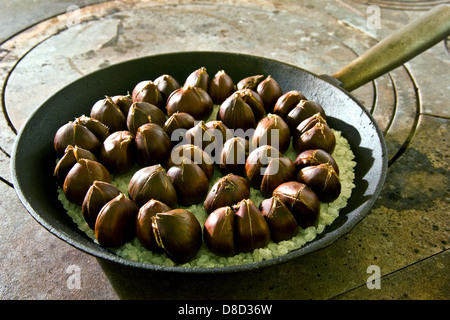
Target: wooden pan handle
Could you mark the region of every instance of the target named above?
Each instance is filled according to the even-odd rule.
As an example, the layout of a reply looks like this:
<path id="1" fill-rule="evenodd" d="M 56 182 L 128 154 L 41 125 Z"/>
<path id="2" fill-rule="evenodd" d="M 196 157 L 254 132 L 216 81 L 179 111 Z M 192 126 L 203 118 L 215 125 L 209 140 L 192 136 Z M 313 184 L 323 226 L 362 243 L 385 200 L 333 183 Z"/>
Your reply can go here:
<path id="1" fill-rule="evenodd" d="M 450 5 L 440 5 L 435 7 L 414 21 L 380 42 L 342 69 L 332 76 L 338 79 L 346 90 L 352 91 L 363 85 L 400 66 L 419 54 L 430 48 L 450 35 Z"/>

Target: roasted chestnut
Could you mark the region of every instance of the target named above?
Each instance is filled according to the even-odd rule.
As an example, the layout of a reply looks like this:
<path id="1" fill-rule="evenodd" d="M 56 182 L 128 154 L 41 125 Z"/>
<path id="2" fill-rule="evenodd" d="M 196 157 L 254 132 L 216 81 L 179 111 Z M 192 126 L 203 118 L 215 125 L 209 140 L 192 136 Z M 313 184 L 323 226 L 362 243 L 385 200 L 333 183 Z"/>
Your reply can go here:
<path id="1" fill-rule="evenodd" d="M 327 124 L 324 118 L 320 114 L 316 114 L 300 123 L 295 130 L 292 143 L 295 151 L 299 153 L 306 150 L 313 149 L 321 149 L 325 151 L 330 154 L 333 152 L 336 144 L 336 141 L 334 133 L 330 127 Z"/>
<path id="2" fill-rule="evenodd" d="M 170 137 L 172 141 L 181 141 L 184 137 L 186 131 L 194 126 L 196 120 L 190 114 L 183 112 L 176 112 L 169 117 L 165 122 L 163 128 Z M 177 129 L 181 129 L 177 136 L 172 136 Z"/>
<path id="3" fill-rule="evenodd" d="M 167 174 L 171 181 L 177 193 L 178 203 L 183 206 L 190 206 L 202 202 L 205 198 L 208 192 L 209 182 L 204 172 L 197 164 L 191 163 L 180 163 L 182 164 L 172 166 L 167 170 Z"/>
<path id="4" fill-rule="evenodd" d="M 117 105 L 126 118 L 128 114 L 130 108 L 133 102 L 131 96 L 129 95 L 116 95 L 111 97 L 112 101 Z"/>
<path id="5" fill-rule="evenodd" d="M 64 181 L 63 187 L 63 191 L 68 201 L 81 206 L 85 196 L 90 186 L 97 180 L 107 182 L 111 182 L 111 176 L 107 169 L 99 162 L 87 159 L 80 159 L 69 171 Z"/>
<path id="6" fill-rule="evenodd" d="M 135 165 L 135 135 L 128 131 L 116 131 L 107 138 L 103 143 L 100 152 L 100 161 L 111 173 L 120 174 L 127 172 Z"/>
<path id="7" fill-rule="evenodd" d="M 142 167 L 161 163 L 165 163 L 170 154 L 172 147 L 172 143 L 169 137 L 162 127 L 153 123 L 148 123 L 139 127 L 135 135 L 136 151 L 136 162 Z"/>
<path id="8" fill-rule="evenodd" d="M 202 244 L 202 230 L 199 222 L 195 216 L 190 211 L 183 209 L 174 209 L 166 212 L 161 212 L 152 217 L 152 224 L 156 242 L 157 244 L 172 261 L 179 264 L 188 262 L 194 258 L 199 251 Z"/>
<path id="9" fill-rule="evenodd" d="M 166 106 L 168 117 L 177 112 L 185 112 L 191 115 L 197 120 L 205 120 L 211 115 L 214 106 L 211 98 L 207 92 L 201 88 L 193 86 L 185 86 L 174 91 L 168 98 Z"/>
<path id="10" fill-rule="evenodd" d="M 290 145 L 291 139 L 290 130 L 286 123 L 279 115 L 273 114 L 269 114 L 260 120 L 257 125 L 254 133 L 252 138 L 253 148 L 265 145 L 270 145 L 276 148 L 282 153 L 286 152 Z"/>
<path id="11" fill-rule="evenodd" d="M 330 154 L 323 150 L 319 149 L 309 149 L 311 150 L 306 150 L 300 153 L 296 158 L 294 162 L 297 170 L 301 169 L 308 166 L 313 166 L 321 164 L 326 163 L 332 166 L 336 173 L 339 174 L 339 168 L 334 158 Z"/>
<path id="12" fill-rule="evenodd" d="M 110 133 L 117 131 L 127 130 L 126 118 L 117 104 L 113 101 L 111 97 L 107 97 L 97 101 L 92 107 L 90 113 L 90 117 L 96 119 L 101 122 L 109 128 Z"/>
<path id="13" fill-rule="evenodd" d="M 222 121 L 218 120 L 212 120 L 205 123 L 206 128 L 207 127 L 208 131 L 210 131 L 215 139 L 219 145 L 224 145 L 225 141 L 233 137 L 233 133 L 231 131 Z"/>
<path id="14" fill-rule="evenodd" d="M 208 92 L 209 84 L 210 80 L 209 76 L 205 67 L 202 67 L 198 69 L 189 74 L 185 81 L 184 86 L 189 86 L 198 87 L 202 89 L 206 92 Z"/>
<path id="15" fill-rule="evenodd" d="M 281 97 L 283 93 L 281 88 L 277 82 L 270 75 L 258 84 L 256 91 L 264 102 L 264 107 L 267 113 L 273 113 L 275 104 L 276 104 L 277 100 Z"/>
<path id="16" fill-rule="evenodd" d="M 234 256 L 237 252 L 234 229 L 235 227 L 235 213 L 230 206 L 219 208 L 212 212 L 206 219 L 203 230 L 203 237 L 206 245 L 210 251 L 219 256 L 228 257 Z"/>
<path id="17" fill-rule="evenodd" d="M 237 90 L 246 89 L 256 90 L 256 89 L 260 82 L 264 80 L 264 76 L 262 75 L 255 75 L 247 77 L 246 77 L 240 80 L 237 84 Z"/>
<path id="18" fill-rule="evenodd" d="M 237 129 L 241 129 L 244 131 L 255 128 L 256 124 L 255 117 L 251 108 L 247 103 L 245 103 L 238 92 L 235 92 L 226 99 L 220 106 L 217 115 L 217 119 L 223 122 L 228 128 L 236 130 Z"/>
<path id="19" fill-rule="evenodd" d="M 274 195 L 274 197 L 269 198 L 262 201 L 259 208 L 262 214 L 266 220 L 269 226 L 271 239 L 275 242 L 279 242 L 284 240 L 288 240 L 297 235 L 299 228 L 297 222 L 294 217 L 292 213 L 278 197 Z"/>
<path id="20" fill-rule="evenodd" d="M 173 208 L 177 207 L 177 195 L 174 187 L 164 168 L 160 164 L 156 165 L 145 167 L 138 170 L 132 177 L 128 186 L 128 194 L 132 200 L 134 200 L 138 206 L 142 206 L 147 202 L 152 199 L 158 200 L 166 204 L 170 207 Z"/>
<path id="21" fill-rule="evenodd" d="M 100 142 L 102 142 L 109 136 L 110 132 L 108 127 L 104 124 L 96 119 L 89 117 L 87 117 L 83 115 L 79 117 L 74 120 L 74 123 L 81 125 L 85 127 L 90 131 L 98 138 Z"/>
<path id="22" fill-rule="evenodd" d="M 242 200 L 250 197 L 250 190 L 249 186 L 247 182 L 243 177 L 233 174 L 229 174 L 219 179 L 215 184 L 214 184 L 206 197 L 204 202 L 204 206 L 205 210 L 208 214 L 217 209 L 221 207 L 227 206 L 231 206 L 236 204 Z"/>
<path id="23" fill-rule="evenodd" d="M 222 149 L 220 158 L 219 167 L 222 173 L 232 173 L 238 175 L 245 176 L 245 165 L 249 152 L 249 144 L 248 140 L 242 137 L 234 137 L 226 141 Z"/>
<path id="24" fill-rule="evenodd" d="M 136 133 L 138 128 L 144 124 L 149 123 L 154 123 L 160 126 L 160 127 L 164 127 L 166 117 L 163 111 L 154 105 L 146 102 L 136 102 L 131 105 L 128 113 L 127 120 L 127 127 L 130 132 L 134 134 Z"/>
<path id="25" fill-rule="evenodd" d="M 325 119 L 325 111 L 319 103 L 312 101 L 302 100 L 286 115 L 285 120 L 292 133 L 298 125 L 303 121 L 312 116 L 318 113 Z"/>
<path id="26" fill-rule="evenodd" d="M 159 247 L 157 246 L 153 231 L 152 221 L 152 217 L 161 212 L 166 212 L 172 210 L 170 207 L 160 201 L 154 199 L 150 199 L 147 203 L 140 207 L 136 220 L 136 235 L 140 243 L 147 249 L 152 251 L 157 252 L 161 251 Z"/>
<path id="27" fill-rule="evenodd" d="M 153 81 L 149 80 L 145 80 L 140 82 L 133 88 L 132 95 L 132 100 L 135 104 L 135 102 L 146 102 L 156 106 L 163 109 L 163 99 L 161 94 L 156 85 Z"/>
<path id="28" fill-rule="evenodd" d="M 264 104 L 264 102 L 256 91 L 249 89 L 243 89 L 236 91 L 241 97 L 242 98 L 244 102 L 248 104 L 252 110 L 255 117 L 255 120 L 258 121 L 262 119 L 265 113 Z"/>
<path id="29" fill-rule="evenodd" d="M 84 218 L 88 225 L 91 229 L 95 229 L 95 225 L 97 217 L 101 210 L 104 205 L 113 199 L 121 193 L 119 189 L 113 185 L 107 182 L 99 181 L 94 181 L 92 185 L 89 188 L 86 194 L 82 204 L 82 213 Z"/>
<path id="30" fill-rule="evenodd" d="M 180 165 L 183 163 L 194 163 L 198 165 L 204 172 L 208 180 L 211 181 L 214 173 L 214 162 L 212 158 L 205 152 L 199 147 L 191 144 L 176 146 L 172 151 L 167 162 L 167 167 L 168 169 L 174 165 Z"/>
<path id="31" fill-rule="evenodd" d="M 235 211 L 235 222 L 236 238 L 239 249 L 243 252 L 250 252 L 258 248 L 262 248 L 267 246 L 270 240 L 270 231 L 267 223 L 261 212 L 250 199 L 243 200 L 233 207 Z"/>
<path id="32" fill-rule="evenodd" d="M 107 247 L 117 247 L 131 240 L 135 235 L 135 221 L 139 208 L 134 202 L 121 193 L 103 206 L 97 217 L 95 225 L 95 232 L 96 238 L 100 245 Z"/>
<path id="33" fill-rule="evenodd" d="M 299 226 L 304 229 L 311 226 L 315 225 L 318 219 L 320 211 L 320 201 L 314 191 L 305 184 L 295 181 L 289 181 L 278 186 L 273 192 L 273 197 L 277 196 L 293 214 Z"/>
<path id="34" fill-rule="evenodd" d="M 59 185 L 62 186 L 67 174 L 74 165 L 81 159 L 87 159 L 97 161 L 97 157 L 93 153 L 88 150 L 75 146 L 69 145 L 66 149 L 64 154 L 59 160 L 56 166 L 54 171 L 54 175 Z"/>
<path id="35" fill-rule="evenodd" d="M 212 99 L 215 104 L 220 104 L 228 97 L 234 92 L 234 83 L 232 79 L 228 76 L 224 70 L 219 70 L 215 75 L 211 81 L 208 92 Z"/>
<path id="36" fill-rule="evenodd" d="M 316 193 L 320 201 L 325 203 L 333 201 L 337 199 L 341 192 L 341 185 L 340 180 L 338 175 L 334 169 L 331 165 L 327 163 L 323 163 L 315 166 L 308 166 L 303 168 L 298 172 L 297 177 L 297 181 L 305 183 L 308 186 Z"/>
<path id="37" fill-rule="evenodd" d="M 275 104 L 273 112 L 281 117 L 285 120 L 289 112 L 302 100 L 307 100 L 305 96 L 304 96 L 302 92 L 295 90 L 291 90 L 280 96 Z"/>
<path id="38" fill-rule="evenodd" d="M 66 148 L 70 145 L 79 147 L 90 151 L 95 154 L 101 146 L 101 142 L 90 130 L 83 126 L 74 122 L 70 121 L 64 125 L 59 128 L 55 134 L 54 139 L 54 148 L 57 154 L 61 157 L 65 152 Z"/>
<path id="39" fill-rule="evenodd" d="M 154 84 L 156 85 L 158 90 L 161 92 L 162 96 L 163 104 L 165 104 L 166 103 L 168 98 L 172 92 L 180 88 L 181 87 L 177 80 L 172 76 L 167 74 L 164 74 L 154 80 Z"/>
<path id="40" fill-rule="evenodd" d="M 191 128 L 185 133 L 185 140 L 187 144 L 191 144 L 199 147 L 204 149 L 210 144 L 215 142 L 215 138 L 212 132 L 207 127 L 204 121 L 199 121 Z"/>

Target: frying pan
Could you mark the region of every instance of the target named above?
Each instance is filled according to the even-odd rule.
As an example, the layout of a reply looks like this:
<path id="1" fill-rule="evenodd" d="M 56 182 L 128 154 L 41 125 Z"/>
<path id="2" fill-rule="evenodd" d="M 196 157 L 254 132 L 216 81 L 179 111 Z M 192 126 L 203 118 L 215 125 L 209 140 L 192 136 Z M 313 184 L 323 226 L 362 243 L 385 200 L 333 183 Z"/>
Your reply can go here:
<path id="1" fill-rule="evenodd" d="M 349 231 L 364 218 L 380 194 L 387 173 L 387 156 L 384 138 L 375 120 L 349 92 L 393 69 L 442 40 L 450 34 L 450 5 L 435 7 L 419 19 L 380 43 L 332 76 L 319 76 L 298 67 L 266 58 L 236 53 L 212 52 L 178 52 L 145 57 L 117 64 L 90 74 L 72 83 L 56 93 L 34 111 L 19 132 L 13 148 L 11 164 L 12 178 L 17 195 L 34 219 L 50 232 L 67 243 L 106 262 L 116 264 L 120 267 L 131 267 L 146 271 L 181 273 L 217 273 L 240 272 L 273 265 L 291 260 L 329 245 Z M 283 91 L 300 90 L 311 100 L 317 101 L 324 107 L 329 125 L 340 132 L 348 140 L 355 155 L 355 187 L 346 207 L 342 209 L 338 218 L 310 243 L 281 257 L 256 263 L 229 267 L 211 268 L 189 268 L 158 266 L 126 260 L 95 243 L 77 228 L 62 206 L 57 197 L 57 186 L 52 178 L 56 157 L 53 147 L 53 137 L 58 128 L 70 120 L 83 114 L 89 114 L 91 106 L 105 95 L 123 94 L 130 91 L 140 80 L 153 79 L 162 74 L 170 74 L 177 79 L 185 79 L 189 73 L 202 66 L 211 71 L 225 70 L 232 79 L 237 80 L 256 74 L 271 75 L 280 85 Z"/>

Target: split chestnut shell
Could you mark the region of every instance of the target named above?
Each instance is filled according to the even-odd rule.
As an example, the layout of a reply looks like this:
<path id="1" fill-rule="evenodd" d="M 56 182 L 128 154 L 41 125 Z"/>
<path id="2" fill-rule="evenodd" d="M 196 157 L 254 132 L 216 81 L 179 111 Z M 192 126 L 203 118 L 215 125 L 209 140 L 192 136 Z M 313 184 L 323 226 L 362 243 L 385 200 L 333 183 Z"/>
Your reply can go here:
<path id="1" fill-rule="evenodd" d="M 250 197 L 250 190 L 249 186 L 247 182 L 243 177 L 233 174 L 229 174 L 219 179 L 214 185 L 213 185 L 206 198 L 204 202 L 204 206 L 205 210 L 208 214 L 221 207 L 227 206 L 231 206 L 236 204 L 242 200 Z"/>
<path id="2" fill-rule="evenodd" d="M 167 101 L 166 107 L 168 116 L 170 117 L 173 114 L 177 112 L 184 112 L 189 114 L 197 120 L 205 120 L 211 115 L 214 106 L 211 98 L 207 92 L 201 88 L 193 86 L 184 86 L 176 90 L 170 95 Z"/>
<path id="3" fill-rule="evenodd" d="M 259 208 L 260 208 L 262 214 L 266 220 L 269 226 L 271 238 L 274 242 L 279 242 L 284 240 L 288 240 L 295 236 L 298 232 L 299 228 L 296 220 L 292 213 L 278 197 L 274 196 L 274 197 L 269 198 L 262 201 Z"/>

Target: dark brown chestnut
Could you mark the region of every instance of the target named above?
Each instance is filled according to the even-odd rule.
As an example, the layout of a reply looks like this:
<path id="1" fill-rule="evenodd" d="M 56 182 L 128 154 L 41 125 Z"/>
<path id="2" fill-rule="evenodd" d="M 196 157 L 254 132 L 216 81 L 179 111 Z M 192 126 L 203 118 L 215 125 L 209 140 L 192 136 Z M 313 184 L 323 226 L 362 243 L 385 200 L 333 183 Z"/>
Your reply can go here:
<path id="1" fill-rule="evenodd" d="M 299 228 L 297 222 L 294 217 L 292 213 L 278 197 L 274 196 L 274 197 L 269 198 L 262 201 L 259 208 L 262 214 L 266 220 L 269 226 L 271 239 L 275 242 L 279 242 L 281 241 L 288 240 L 297 235 Z"/>
<path id="2" fill-rule="evenodd" d="M 54 139 L 54 148 L 56 152 L 59 156 L 63 156 L 67 147 L 70 145 L 79 147 L 90 151 L 95 154 L 99 149 L 101 145 L 101 142 L 90 130 L 83 126 L 70 121 L 64 125 L 59 128 L 55 134 Z"/>
<path id="3" fill-rule="evenodd" d="M 302 92 L 295 90 L 291 90 L 280 96 L 275 104 L 273 112 L 281 117 L 285 120 L 289 112 L 298 105 L 298 103 L 302 100 L 307 100 L 305 96 L 304 96 Z"/>
<path id="4" fill-rule="evenodd" d="M 83 115 L 79 117 L 74 120 L 74 123 L 81 125 L 85 127 L 90 131 L 98 138 L 100 142 L 103 142 L 110 134 L 109 128 L 104 124 L 96 119 L 89 117 L 87 117 Z"/>
<path id="5" fill-rule="evenodd" d="M 257 125 L 254 133 L 252 138 L 253 148 L 255 148 L 264 145 L 270 145 L 276 148 L 282 153 L 286 152 L 290 145 L 291 139 L 290 130 L 286 123 L 279 115 L 273 114 L 269 114 L 260 120 Z"/>
<path id="6" fill-rule="evenodd" d="M 315 225 L 318 219 L 320 211 L 320 201 L 314 191 L 305 184 L 295 181 L 289 181 L 280 185 L 274 190 L 273 195 L 279 198 L 292 213 L 294 216 L 299 226 L 304 229 L 311 226 Z"/>
<path id="7" fill-rule="evenodd" d="M 276 104 L 277 100 L 281 97 L 283 93 L 281 88 L 275 79 L 269 75 L 263 81 L 258 84 L 256 91 L 264 102 L 264 107 L 267 113 L 273 113 L 275 104 Z"/>
<path id="8" fill-rule="evenodd" d="M 204 151 L 200 147 L 190 144 L 186 144 L 175 147 L 172 151 L 170 155 L 166 165 L 168 169 L 174 165 L 180 165 L 183 163 L 195 163 L 203 170 L 209 181 L 212 179 L 214 172 L 214 162 L 212 158 Z"/>
<path id="9" fill-rule="evenodd" d="M 312 116 L 316 114 L 320 114 L 325 120 L 325 111 L 319 103 L 313 101 L 301 100 L 288 114 L 285 119 L 286 122 L 292 133 L 298 125 L 303 121 Z"/>
<path id="10" fill-rule="evenodd" d="M 236 91 L 241 97 L 242 98 L 244 102 L 248 104 L 252 110 L 255 117 L 255 120 L 258 121 L 262 119 L 265 113 L 264 104 L 264 102 L 256 91 L 249 89 L 243 89 Z"/>
<path id="11" fill-rule="evenodd" d="M 187 144 L 191 144 L 199 147 L 204 150 L 210 144 L 215 142 L 215 138 L 211 130 L 209 130 L 204 121 L 199 121 L 191 128 L 186 132 L 185 136 L 185 140 Z"/>
<path id="12" fill-rule="evenodd" d="M 166 212 L 161 212 L 152 217 L 152 224 L 156 242 L 157 244 L 172 261 L 179 264 L 187 263 L 195 257 L 199 251 L 202 244 L 202 230 L 199 222 L 195 216 L 190 211 L 183 209 L 174 209 Z"/>
<path id="13" fill-rule="evenodd" d="M 212 120 L 205 123 L 206 128 L 207 127 L 208 131 L 210 131 L 215 139 L 215 141 L 217 141 L 219 145 L 224 145 L 225 141 L 233 137 L 233 133 L 231 131 L 222 121 L 218 120 Z"/>
<path id="14" fill-rule="evenodd" d="M 236 130 L 237 129 L 241 129 L 244 131 L 255 128 L 256 124 L 255 117 L 251 108 L 248 104 L 244 102 L 239 93 L 235 92 L 226 99 L 220 106 L 217 115 L 217 119 L 223 122 L 228 128 Z"/>
<path id="15" fill-rule="evenodd" d="M 228 97 L 234 92 L 234 83 L 230 76 L 223 70 L 219 70 L 215 75 L 211 81 L 208 92 L 212 99 L 215 104 L 220 104 Z"/>
<path id="16" fill-rule="evenodd" d="M 220 170 L 225 174 L 230 173 L 237 174 L 235 175 L 245 176 L 245 165 L 249 152 L 249 143 L 247 139 L 240 137 L 234 137 L 226 141 L 222 149 L 221 154 L 219 165 Z"/>
<path id="17" fill-rule="evenodd" d="M 91 229 L 95 229 L 95 225 L 97 217 L 101 210 L 104 205 L 113 199 L 121 193 L 119 189 L 110 183 L 101 181 L 94 181 L 92 185 L 89 188 L 86 194 L 82 204 L 82 213 L 85 220 Z"/>
<path id="18" fill-rule="evenodd" d="M 121 193 L 116 197 L 103 206 L 97 217 L 95 225 L 95 235 L 100 245 L 107 247 L 118 247 L 131 240 L 135 235 L 135 221 L 139 208 L 134 202 Z"/>
<path id="19" fill-rule="evenodd" d="M 100 162 L 107 168 L 109 172 L 116 174 L 122 174 L 127 172 L 135 165 L 135 135 L 128 131 L 116 131 L 109 136 L 103 143 L 100 152 Z"/>
<path id="20" fill-rule="evenodd" d="M 184 137 L 187 130 L 193 127 L 195 123 L 195 119 L 190 114 L 183 112 L 176 112 L 169 117 L 165 122 L 163 128 L 170 137 L 172 141 L 181 141 Z M 172 135 L 177 129 L 181 130 L 174 135 Z"/>
<path id="21" fill-rule="evenodd" d="M 301 122 L 297 127 L 293 135 L 293 141 L 292 141 L 295 151 L 299 153 L 311 149 L 321 149 L 325 151 L 330 154 L 333 152 L 336 144 L 336 141 L 334 133 L 330 127 L 327 124 L 324 118 L 319 114 L 315 114 L 315 115 Z"/>
<path id="22" fill-rule="evenodd" d="M 214 184 L 206 197 L 204 202 L 204 206 L 205 210 L 208 214 L 221 207 L 231 206 L 236 204 L 242 200 L 250 197 L 250 190 L 249 186 L 247 182 L 243 177 L 233 174 L 229 174 L 219 179 L 215 184 Z"/>
<path id="23" fill-rule="evenodd" d="M 184 206 L 190 206 L 202 202 L 205 198 L 208 192 L 209 182 L 204 172 L 197 164 L 191 163 L 180 163 L 182 164 L 172 166 L 167 170 L 167 174 L 173 185 L 177 193 L 177 197 L 179 205 Z"/>
<path id="24" fill-rule="evenodd" d="M 207 92 L 201 88 L 193 86 L 185 86 L 176 90 L 169 96 L 166 106 L 168 117 L 177 112 L 185 112 L 191 115 L 197 120 L 205 120 L 211 115 L 214 106 L 211 98 Z"/>
<path id="25" fill-rule="evenodd" d="M 235 255 L 237 251 L 236 245 L 234 227 L 235 229 L 235 213 L 230 206 L 219 208 L 212 212 L 207 218 L 204 225 L 203 234 L 204 242 L 210 251 L 219 256 L 226 257 L 230 257 Z"/>
<path id="26" fill-rule="evenodd" d="M 209 85 L 210 81 L 210 78 L 205 67 L 202 67 L 198 69 L 189 74 L 185 81 L 184 86 L 189 86 L 198 87 L 202 89 L 206 92 L 208 92 Z"/>
<path id="27" fill-rule="evenodd" d="M 136 151 L 136 162 L 142 167 L 161 163 L 165 163 L 170 154 L 172 147 L 172 143 L 168 135 L 159 125 L 152 123 L 148 123 L 139 127 L 135 135 Z"/>
<path id="28" fill-rule="evenodd" d="M 301 169 L 308 166 L 313 166 L 321 164 L 326 163 L 332 166 L 336 173 L 339 174 L 339 168 L 334 158 L 330 154 L 325 151 L 321 149 L 310 149 L 302 152 L 298 154 L 294 162 L 297 170 Z"/>
<path id="29" fill-rule="evenodd" d="M 111 97 L 112 101 L 117 105 L 126 118 L 128 114 L 130 108 L 133 102 L 131 96 L 129 95 L 116 95 Z"/>
<path id="30" fill-rule="evenodd" d="M 164 168 L 158 164 L 159 165 L 150 166 L 139 169 L 132 177 L 128 186 L 128 194 L 132 200 L 134 200 L 139 206 L 143 206 L 147 202 L 152 199 L 158 200 L 166 204 L 172 208 L 177 208 L 177 195 L 174 187 Z"/>
<path id="31" fill-rule="evenodd" d="M 246 89 L 256 90 L 260 82 L 264 80 L 264 76 L 262 75 L 255 75 L 247 77 L 246 77 L 242 79 L 236 84 L 237 90 Z"/>
<path id="32" fill-rule="evenodd" d="M 163 99 L 161 94 L 156 85 L 153 81 L 149 80 L 145 80 L 138 83 L 133 89 L 131 98 L 133 102 L 146 102 L 156 106 L 163 109 Z"/>
<path id="33" fill-rule="evenodd" d="M 127 130 L 126 118 L 117 104 L 113 101 L 111 97 L 107 97 L 97 101 L 92 107 L 90 113 L 90 117 L 96 119 L 101 122 L 109 128 L 110 133 L 117 131 Z"/>
<path id="34" fill-rule="evenodd" d="M 166 103 L 168 98 L 172 92 L 180 88 L 181 87 L 177 80 L 172 76 L 167 74 L 165 74 L 158 77 L 158 78 L 154 80 L 154 84 L 156 85 L 158 90 L 160 91 L 162 95 L 163 103 L 164 105 Z"/>
<path id="35" fill-rule="evenodd" d="M 59 160 L 56 166 L 54 171 L 54 175 L 59 185 L 62 186 L 67 174 L 74 165 L 81 159 L 87 159 L 97 161 L 97 157 L 93 153 L 88 150 L 75 146 L 69 145 L 66 149 L 64 154 Z"/>
<path id="36" fill-rule="evenodd" d="M 147 249 L 152 251 L 161 252 L 160 248 L 157 246 L 153 231 L 152 222 L 152 217 L 161 212 L 166 212 L 172 210 L 170 207 L 158 200 L 152 199 L 147 202 L 147 203 L 140 207 L 136 220 L 136 235 L 140 243 Z"/>
<path id="37" fill-rule="evenodd" d="M 166 117 L 163 111 L 156 106 L 146 102 L 136 102 L 131 105 L 128 113 L 127 120 L 127 127 L 130 132 L 134 134 L 136 133 L 138 128 L 143 125 L 147 123 L 154 123 L 160 126 L 160 127 L 164 127 Z"/>
<path id="38" fill-rule="evenodd" d="M 270 238 L 270 231 L 267 223 L 261 212 L 250 199 L 243 200 L 233 207 L 235 211 L 235 222 L 236 238 L 239 248 L 243 252 L 250 252 L 258 248 L 262 248 L 268 245 Z"/>
<path id="39" fill-rule="evenodd" d="M 338 175 L 332 166 L 326 163 L 313 166 L 308 166 L 301 169 L 298 173 L 297 177 L 297 181 L 304 183 L 310 187 L 317 195 L 320 201 L 325 203 L 333 201 L 337 199 L 341 192 L 341 185 L 340 180 Z"/>
<path id="40" fill-rule="evenodd" d="M 90 186 L 97 180 L 107 182 L 111 182 L 111 176 L 107 169 L 99 162 L 87 159 L 80 159 L 71 169 L 68 173 L 63 184 L 63 190 L 67 200 L 81 206 L 85 196 Z"/>

